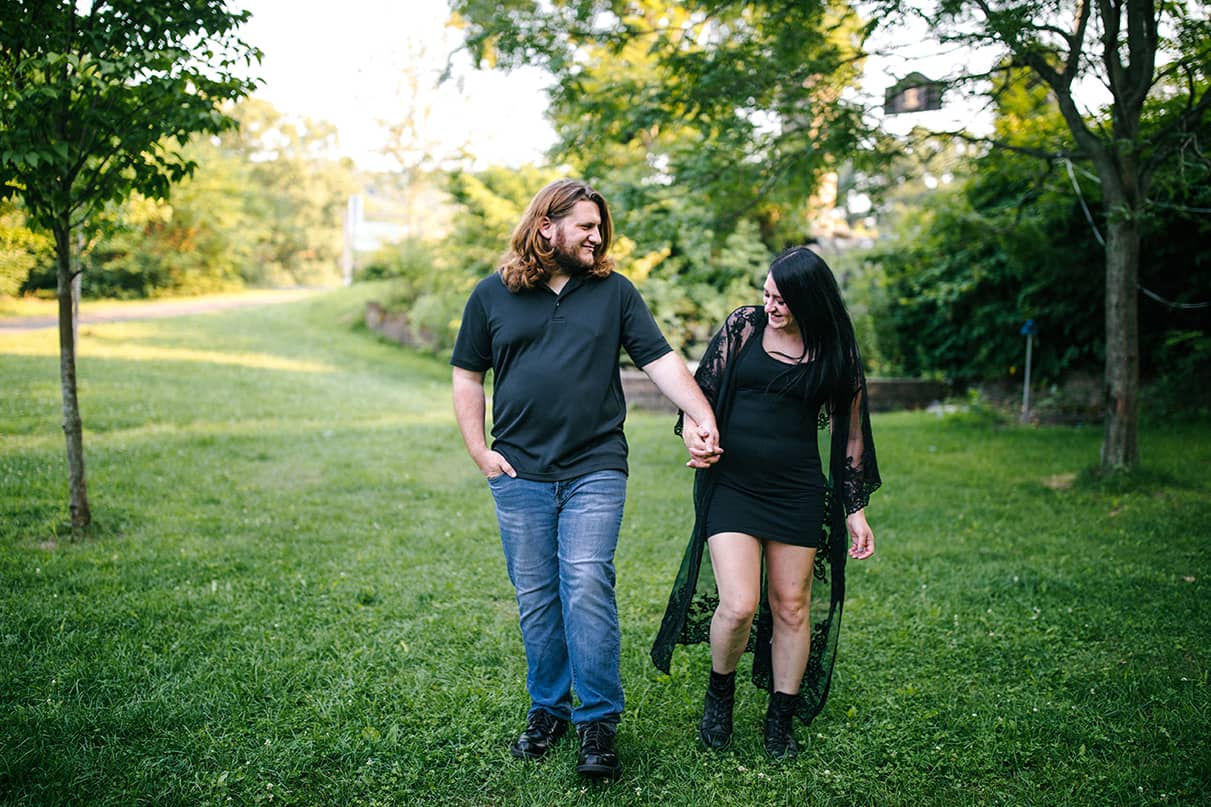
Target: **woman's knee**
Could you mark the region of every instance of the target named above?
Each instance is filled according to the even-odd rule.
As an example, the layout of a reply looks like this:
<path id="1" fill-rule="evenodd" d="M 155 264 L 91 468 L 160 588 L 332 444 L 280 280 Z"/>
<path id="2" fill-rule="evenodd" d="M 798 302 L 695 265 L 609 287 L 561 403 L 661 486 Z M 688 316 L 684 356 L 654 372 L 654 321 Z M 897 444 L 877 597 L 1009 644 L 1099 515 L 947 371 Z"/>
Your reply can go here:
<path id="1" fill-rule="evenodd" d="M 770 598 L 770 604 L 771 614 L 775 623 L 785 628 L 795 631 L 801 630 L 808 624 L 810 612 L 810 603 L 806 593 L 799 593 L 777 596 L 771 591 Z"/>
<path id="2" fill-rule="evenodd" d="M 757 596 L 737 595 L 722 597 L 716 611 L 716 618 L 731 629 L 739 629 L 750 625 L 756 613 L 758 602 Z"/>

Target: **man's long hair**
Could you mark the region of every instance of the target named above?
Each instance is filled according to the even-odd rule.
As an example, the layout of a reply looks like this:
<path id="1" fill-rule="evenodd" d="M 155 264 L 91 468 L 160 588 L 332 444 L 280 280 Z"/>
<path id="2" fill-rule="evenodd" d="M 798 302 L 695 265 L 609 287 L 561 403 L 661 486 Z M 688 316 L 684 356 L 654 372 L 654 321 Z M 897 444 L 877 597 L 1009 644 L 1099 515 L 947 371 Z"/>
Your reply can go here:
<path id="1" fill-rule="evenodd" d="M 513 292 L 534 287 L 546 281 L 556 267 L 555 246 L 539 232 L 544 219 L 557 221 L 569 215 L 576 203 L 584 200 L 591 201 L 597 205 L 601 217 L 600 232 L 601 239 L 594 252 L 594 265 L 585 272 L 590 276 L 600 278 L 611 274 L 615 262 L 607 255 L 612 239 L 612 220 L 604 197 L 584 181 L 565 179 L 548 184 L 533 198 L 511 237 L 511 247 L 498 270 L 507 288 Z"/>

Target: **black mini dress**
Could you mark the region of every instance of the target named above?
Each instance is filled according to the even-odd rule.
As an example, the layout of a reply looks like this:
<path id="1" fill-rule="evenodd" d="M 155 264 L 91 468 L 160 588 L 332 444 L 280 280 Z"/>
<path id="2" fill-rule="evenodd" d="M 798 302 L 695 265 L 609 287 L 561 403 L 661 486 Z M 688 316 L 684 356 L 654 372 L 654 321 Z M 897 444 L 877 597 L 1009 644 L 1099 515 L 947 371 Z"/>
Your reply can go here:
<path id="1" fill-rule="evenodd" d="M 716 466 L 717 481 L 707 515 L 707 537 L 722 532 L 740 532 L 762 539 L 811 548 L 821 548 L 827 482 L 823 473 L 817 438 L 818 405 L 808 405 L 802 394 L 801 367 L 782 362 L 767 354 L 758 337 L 737 358 L 734 398 L 726 424 L 721 424 L 721 447 L 725 450 Z"/>

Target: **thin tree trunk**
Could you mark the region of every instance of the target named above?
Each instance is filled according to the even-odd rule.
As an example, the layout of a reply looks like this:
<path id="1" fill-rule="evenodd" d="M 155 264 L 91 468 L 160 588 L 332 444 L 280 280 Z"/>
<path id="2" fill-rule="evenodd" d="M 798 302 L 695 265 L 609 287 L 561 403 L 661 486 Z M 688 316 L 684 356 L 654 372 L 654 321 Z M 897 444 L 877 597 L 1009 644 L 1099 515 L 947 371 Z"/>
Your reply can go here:
<path id="1" fill-rule="evenodd" d="M 87 494 L 82 435 L 83 431 L 77 396 L 76 359 L 79 284 L 74 270 L 70 226 L 65 222 L 55 230 L 58 290 L 60 366 L 63 413 L 62 427 L 65 433 L 69 475 L 69 504 L 73 533 L 87 528 L 92 520 Z"/>
<path id="2" fill-rule="evenodd" d="M 1112 211 L 1108 218 L 1108 236 L 1106 245 L 1105 354 L 1105 416 L 1101 463 L 1103 470 L 1135 467 L 1139 462 L 1138 441 L 1139 351 L 1137 286 L 1140 250 L 1140 234 L 1137 218 L 1132 214 Z"/>

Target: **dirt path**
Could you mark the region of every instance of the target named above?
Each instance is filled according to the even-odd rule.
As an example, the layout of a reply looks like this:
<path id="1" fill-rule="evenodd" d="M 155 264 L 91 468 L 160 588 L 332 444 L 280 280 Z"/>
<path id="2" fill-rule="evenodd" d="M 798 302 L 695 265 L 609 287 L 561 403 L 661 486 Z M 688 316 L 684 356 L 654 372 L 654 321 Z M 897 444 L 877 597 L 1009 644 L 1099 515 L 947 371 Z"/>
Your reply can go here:
<path id="1" fill-rule="evenodd" d="M 292 289 L 283 290 L 155 301 L 83 303 L 79 316 L 79 324 L 83 325 L 130 320 L 164 318 L 214 312 L 245 307 L 278 304 L 302 299 L 322 291 L 318 289 Z M 0 333 L 16 333 L 57 327 L 57 316 L 0 317 Z"/>

